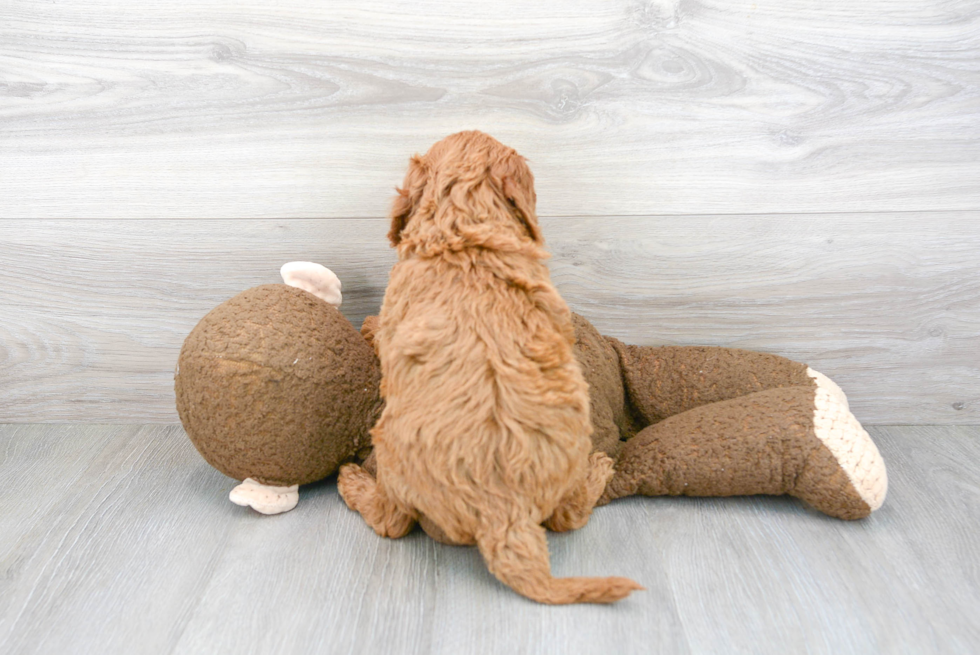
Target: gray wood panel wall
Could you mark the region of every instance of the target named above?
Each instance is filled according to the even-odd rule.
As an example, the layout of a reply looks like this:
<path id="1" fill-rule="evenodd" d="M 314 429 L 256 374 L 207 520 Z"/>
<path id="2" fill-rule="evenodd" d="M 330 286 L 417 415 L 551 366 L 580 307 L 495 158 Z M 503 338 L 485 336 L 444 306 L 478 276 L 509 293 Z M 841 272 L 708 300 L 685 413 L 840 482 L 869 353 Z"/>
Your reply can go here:
<path id="1" fill-rule="evenodd" d="M 570 305 L 606 333 L 637 344 L 712 344 L 768 351 L 806 362 L 836 379 L 848 393 L 857 417 L 871 423 L 972 423 L 980 417 L 980 310 L 980 215 L 944 213 L 673 217 L 549 218 L 541 221 L 551 239 L 553 278 Z M 222 301 L 251 286 L 278 281 L 278 266 L 289 260 L 316 260 L 334 269 L 344 283 L 344 313 L 358 326 L 365 315 L 377 311 L 394 256 L 385 238 L 388 223 L 384 219 L 254 220 L 0 221 L 5 263 L 0 272 L 0 340 L 6 357 L 0 361 L 0 421 L 174 422 L 172 371 L 182 341 L 200 318 Z"/>
<path id="2" fill-rule="evenodd" d="M 64 5 L 9 0 L 0 7 L 0 219 L 0 255 L 0 421 L 174 422 L 171 373 L 182 338 L 210 308 L 251 285 L 274 281 L 283 262 L 309 258 L 334 268 L 345 283 L 345 313 L 356 322 L 377 308 L 393 258 L 385 243 L 383 215 L 409 155 L 456 129 L 483 128 L 531 158 L 555 279 L 571 305 L 606 332 L 636 343 L 703 343 L 771 351 L 808 362 L 841 382 L 859 418 L 870 423 L 980 423 L 980 6 L 972 0 L 731 3 L 716 1 L 515 2 L 230 2 L 82 1 Z"/>

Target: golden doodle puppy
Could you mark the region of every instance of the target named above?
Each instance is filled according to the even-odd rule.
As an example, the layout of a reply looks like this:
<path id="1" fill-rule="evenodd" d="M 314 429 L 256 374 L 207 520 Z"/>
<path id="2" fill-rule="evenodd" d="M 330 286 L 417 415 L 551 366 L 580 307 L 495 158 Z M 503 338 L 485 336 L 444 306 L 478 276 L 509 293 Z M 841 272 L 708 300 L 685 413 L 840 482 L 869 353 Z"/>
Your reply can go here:
<path id="1" fill-rule="evenodd" d="M 552 578 L 544 526 L 559 532 L 583 527 L 613 472 L 613 461 L 603 453 L 592 453 L 588 387 L 573 354 L 573 329 L 569 310 L 551 282 L 536 216 L 533 177 L 522 156 L 485 134 L 473 131 L 454 134 L 435 144 L 425 155 L 412 157 L 404 185 L 395 200 L 389 237 L 400 259 L 391 272 L 374 339 L 380 359 L 385 410 L 372 432 L 377 464 L 377 478 L 353 464 L 342 467 L 337 485 L 344 499 L 379 535 L 396 538 L 407 534 L 422 513 L 456 542 L 477 545 L 491 572 L 506 585 L 536 601 L 555 604 L 615 601 L 642 587 L 626 578 Z"/>

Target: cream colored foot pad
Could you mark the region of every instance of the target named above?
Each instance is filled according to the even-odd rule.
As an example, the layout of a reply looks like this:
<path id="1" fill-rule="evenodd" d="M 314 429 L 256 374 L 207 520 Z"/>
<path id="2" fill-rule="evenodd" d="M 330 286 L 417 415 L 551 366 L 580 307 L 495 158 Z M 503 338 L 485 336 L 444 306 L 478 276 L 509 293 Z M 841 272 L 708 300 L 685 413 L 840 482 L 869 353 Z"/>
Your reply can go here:
<path id="1" fill-rule="evenodd" d="M 272 486 L 264 485 L 248 477 L 230 492 L 229 497 L 232 502 L 241 506 L 248 506 L 261 513 L 269 515 L 286 512 L 294 508 L 298 502 L 298 485 L 286 486 Z"/>
<path id="2" fill-rule="evenodd" d="M 814 403 L 814 430 L 817 437 L 826 445 L 848 477 L 854 488 L 873 512 L 883 504 L 887 491 L 887 475 L 884 462 L 874 442 L 849 410 L 846 397 L 838 385 L 821 373 L 808 368 L 807 372 L 817 385 Z"/>

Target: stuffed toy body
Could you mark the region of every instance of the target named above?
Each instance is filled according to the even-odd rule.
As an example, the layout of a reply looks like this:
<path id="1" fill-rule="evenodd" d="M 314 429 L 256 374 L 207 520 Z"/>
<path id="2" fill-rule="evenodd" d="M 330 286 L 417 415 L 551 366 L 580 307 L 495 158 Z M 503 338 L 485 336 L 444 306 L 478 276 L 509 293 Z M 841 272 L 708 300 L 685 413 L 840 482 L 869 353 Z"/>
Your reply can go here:
<path id="1" fill-rule="evenodd" d="M 770 354 L 715 347 L 654 347 L 627 345 L 601 334 L 583 317 L 575 315 L 576 355 L 589 385 L 593 450 L 615 458 L 615 470 L 600 503 L 631 495 L 726 496 L 756 494 L 791 494 L 824 513 L 841 519 L 861 519 L 880 507 L 887 491 L 887 473 L 875 444 L 849 410 L 845 395 L 832 381 L 803 364 Z M 298 500 L 298 486 L 333 474 L 343 462 L 364 460 L 365 470 L 372 471 L 368 431 L 381 413 L 379 366 L 371 342 L 377 318 L 366 318 L 361 336 L 329 301 L 340 304 L 340 282 L 325 268 L 307 262 L 283 266 L 284 285 L 267 285 L 244 292 L 207 314 L 184 343 L 175 376 L 177 406 L 184 428 L 203 457 L 220 471 L 244 482 L 231 492 L 232 501 L 271 515 L 290 510 Z M 423 516 L 419 523 L 435 539 L 450 541 Z"/>
<path id="2" fill-rule="evenodd" d="M 792 494 L 828 515 L 848 519 L 862 518 L 881 506 L 888 486 L 884 462 L 873 441 L 850 412 L 843 392 L 827 377 L 802 364 L 775 355 L 720 347 L 651 347 L 627 345 L 598 333 L 584 318 L 576 317 L 579 357 L 589 378 L 589 369 L 612 372 L 617 365 L 621 383 L 608 374 L 593 381 L 593 417 L 596 427 L 596 447 L 616 452 L 616 474 L 607 487 L 602 501 L 638 494 L 650 495 L 726 496 L 756 494 Z"/>

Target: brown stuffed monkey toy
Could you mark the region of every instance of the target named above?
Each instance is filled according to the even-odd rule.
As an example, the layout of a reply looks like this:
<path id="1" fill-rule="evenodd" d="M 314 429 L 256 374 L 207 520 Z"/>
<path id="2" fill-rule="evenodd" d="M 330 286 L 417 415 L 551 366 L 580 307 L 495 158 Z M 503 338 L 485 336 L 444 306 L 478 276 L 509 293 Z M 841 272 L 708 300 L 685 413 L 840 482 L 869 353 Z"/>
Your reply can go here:
<path id="1" fill-rule="evenodd" d="M 573 314 L 576 336 L 575 353 L 590 387 L 594 450 L 605 452 L 616 460 L 616 471 L 598 505 L 631 495 L 733 496 L 762 494 L 795 496 L 823 513 L 842 519 L 862 519 L 881 506 L 888 488 L 885 465 L 873 441 L 850 412 L 843 392 L 830 379 L 802 364 L 775 355 L 720 347 L 656 347 L 625 345 L 617 339 L 601 335 L 583 316 Z M 452 543 L 444 533 L 422 516 L 419 525 L 437 541 Z M 367 317 L 361 331 L 370 342 L 377 317 Z M 369 457 L 364 466 L 373 473 L 373 457 Z"/>
<path id="2" fill-rule="evenodd" d="M 585 319 L 575 314 L 576 353 L 590 387 L 594 448 L 616 459 L 616 471 L 599 504 L 630 495 L 726 496 L 756 494 L 790 494 L 831 516 L 844 519 L 863 518 L 882 505 L 887 489 L 885 465 L 874 443 L 848 409 L 846 397 L 834 382 L 804 365 L 774 355 L 716 347 L 632 346 L 602 335 Z M 232 501 L 271 515 L 292 509 L 298 500 L 298 486 L 332 475 L 343 461 L 362 460 L 369 451 L 368 431 L 381 410 L 379 364 L 370 343 L 377 317 L 365 319 L 361 336 L 339 312 L 340 283 L 329 270 L 311 263 L 293 263 L 282 267 L 286 285 L 266 285 L 243 292 L 206 315 L 183 343 L 175 378 L 177 406 L 184 428 L 201 454 L 215 469 L 244 482 L 231 492 Z M 433 538 L 445 541 L 444 535 L 423 517 L 420 523 Z M 370 472 L 373 457 L 364 464 Z"/>

